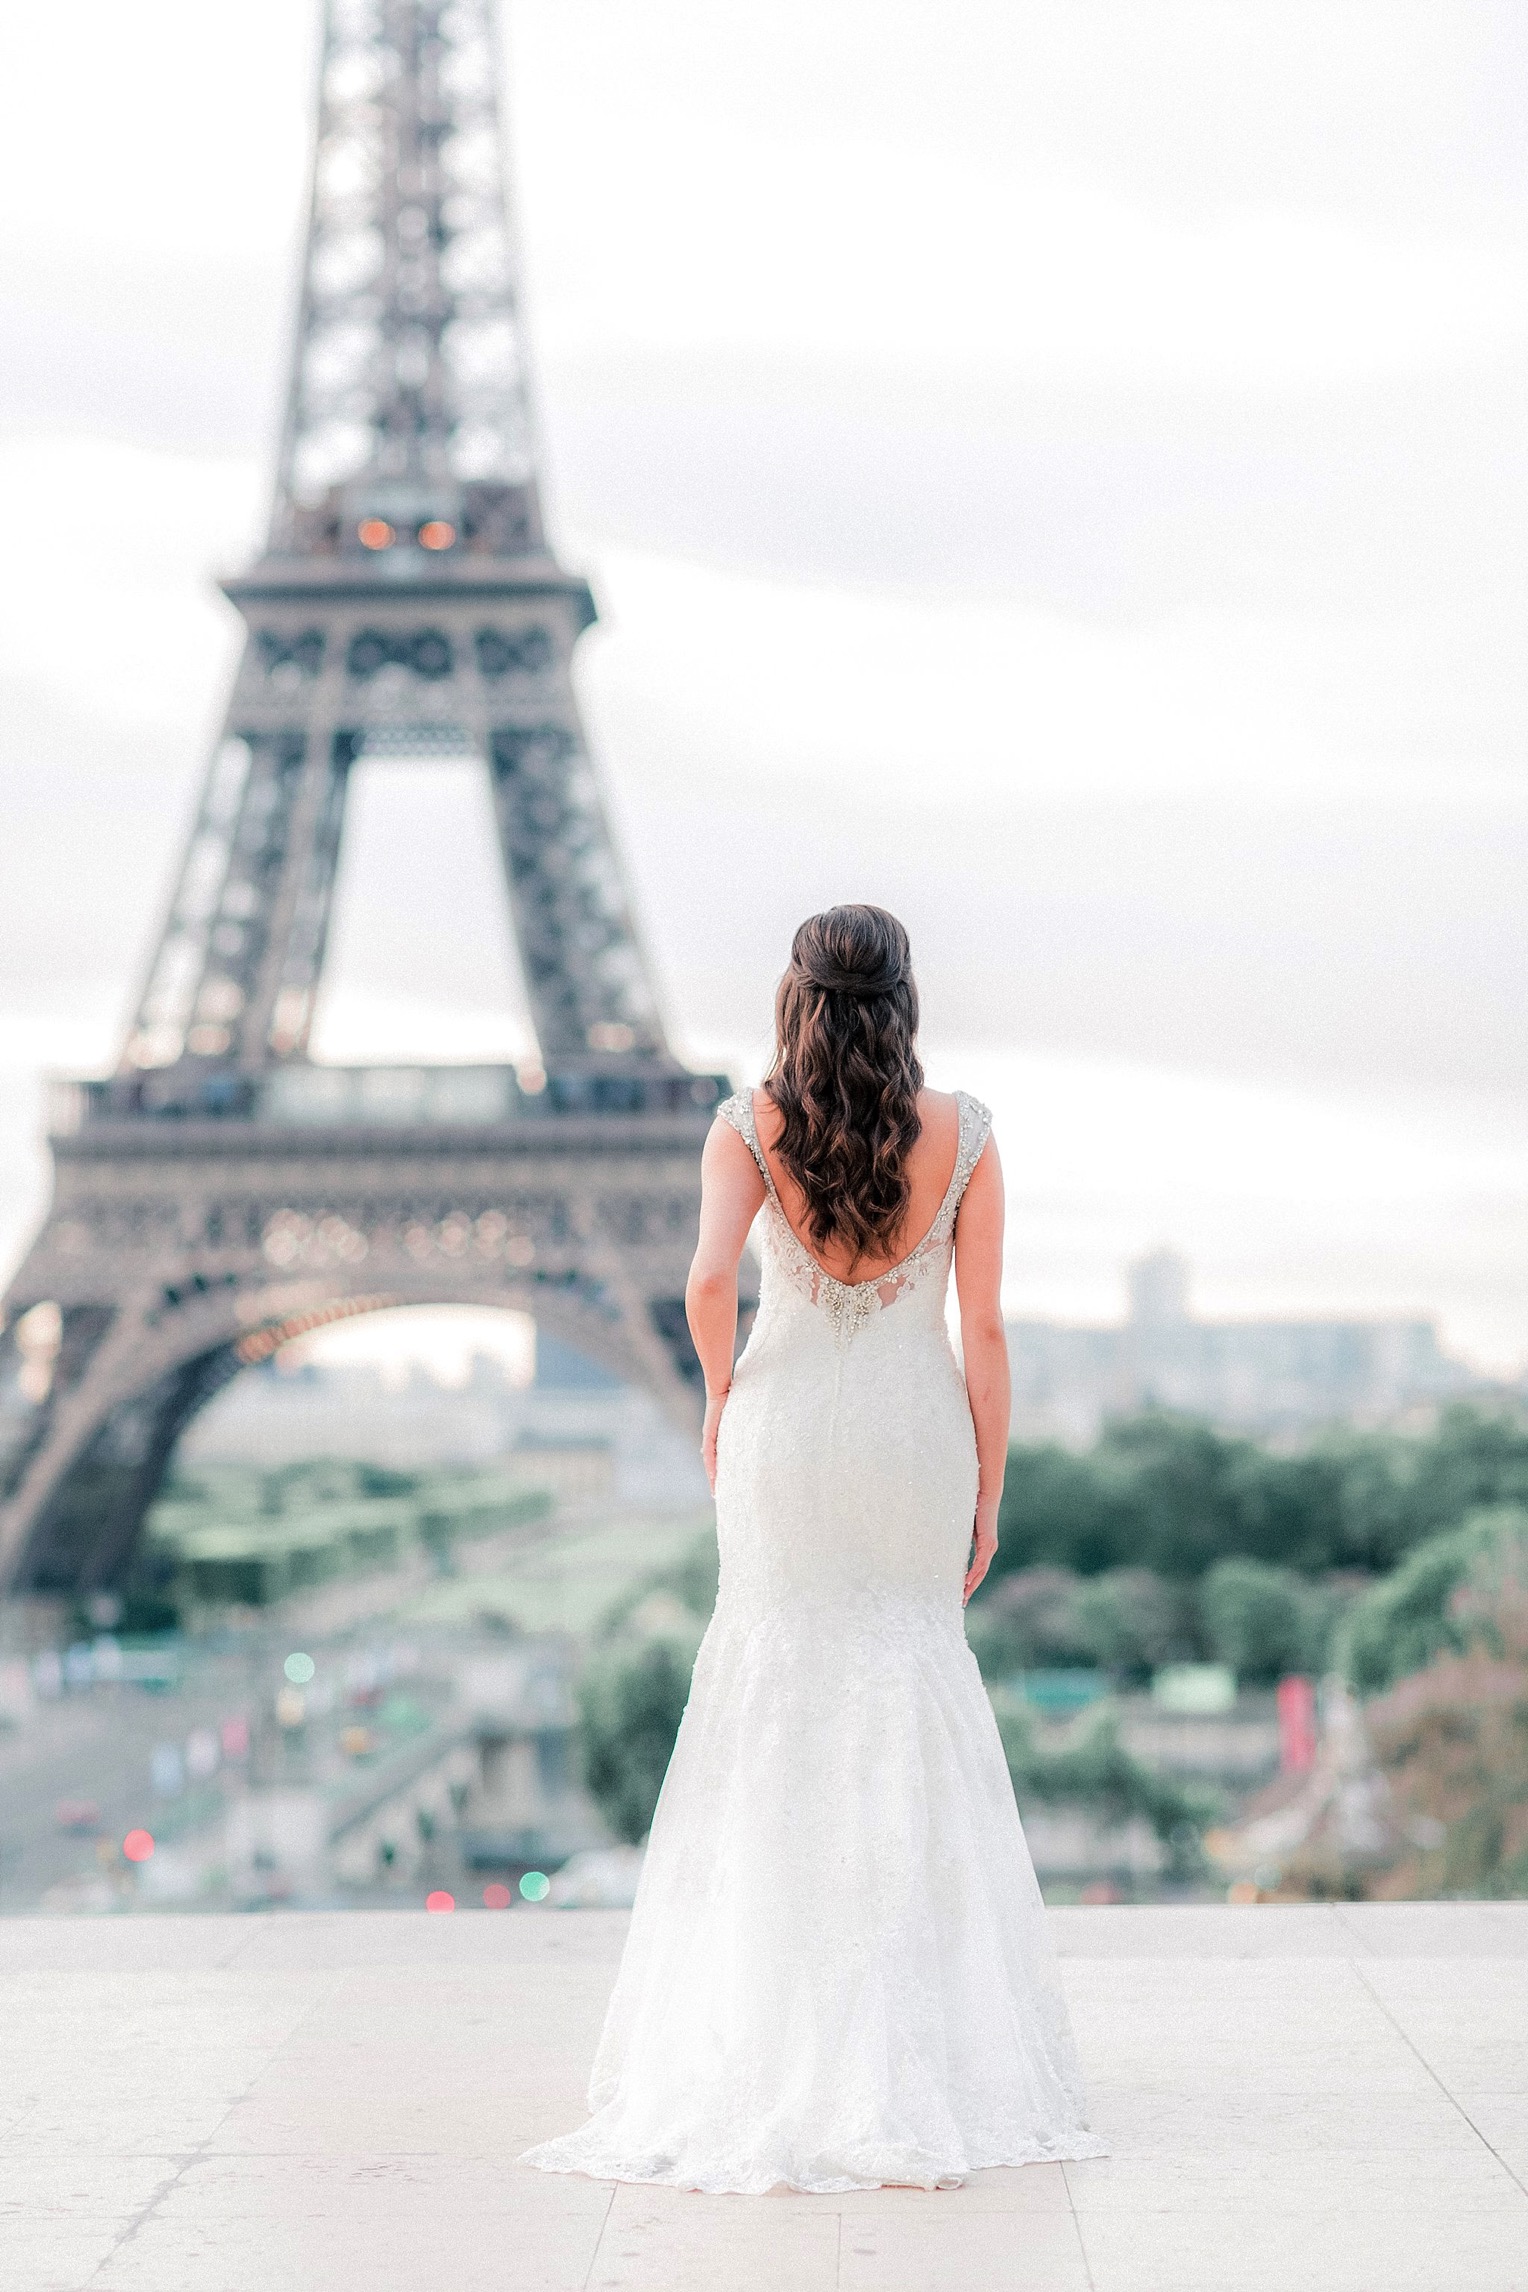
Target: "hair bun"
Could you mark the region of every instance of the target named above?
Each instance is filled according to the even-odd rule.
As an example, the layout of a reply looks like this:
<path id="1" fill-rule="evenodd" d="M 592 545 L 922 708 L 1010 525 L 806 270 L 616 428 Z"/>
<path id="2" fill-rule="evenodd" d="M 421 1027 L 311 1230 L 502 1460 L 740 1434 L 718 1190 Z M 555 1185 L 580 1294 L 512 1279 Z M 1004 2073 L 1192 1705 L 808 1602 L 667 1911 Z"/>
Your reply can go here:
<path id="1" fill-rule="evenodd" d="M 907 974 L 903 965 L 880 966 L 875 972 L 850 971 L 819 957 L 801 964 L 802 975 L 811 984 L 823 991 L 866 997 L 889 993 L 905 983 Z"/>
<path id="2" fill-rule="evenodd" d="M 909 941 L 903 925 L 887 911 L 868 904 L 844 904 L 807 919 L 798 929 L 791 944 L 790 973 L 800 983 L 822 992 L 863 1000 L 914 991 Z"/>

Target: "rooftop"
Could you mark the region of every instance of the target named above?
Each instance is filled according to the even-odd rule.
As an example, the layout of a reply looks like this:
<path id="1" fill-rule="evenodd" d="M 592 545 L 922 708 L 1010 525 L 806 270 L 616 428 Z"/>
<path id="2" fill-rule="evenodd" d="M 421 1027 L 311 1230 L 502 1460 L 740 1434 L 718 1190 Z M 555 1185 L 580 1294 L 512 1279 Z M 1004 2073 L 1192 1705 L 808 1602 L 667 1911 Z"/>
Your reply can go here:
<path id="1" fill-rule="evenodd" d="M 519 2148 L 582 2117 L 582 2082 L 625 1929 L 622 1913 L 534 1911 L 0 1921 L 5 2067 L 0 2082 L 0 2254 L 15 2292 L 554 2292 L 831 2292 L 1289 2292 L 1523 2292 L 1528 2283 L 1528 1903 L 1288 1908 L 1094 1908 L 1051 1912 L 1108 2160 L 981 2174 L 957 2193 L 715 2199 L 541 2175 L 513 2163 Z"/>

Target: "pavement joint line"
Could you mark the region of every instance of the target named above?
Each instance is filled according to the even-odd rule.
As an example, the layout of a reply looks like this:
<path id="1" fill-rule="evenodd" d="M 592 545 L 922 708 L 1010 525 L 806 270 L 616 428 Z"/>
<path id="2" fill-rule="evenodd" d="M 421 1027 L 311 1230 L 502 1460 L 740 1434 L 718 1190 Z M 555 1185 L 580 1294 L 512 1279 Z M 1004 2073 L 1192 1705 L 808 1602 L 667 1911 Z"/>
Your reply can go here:
<path id="1" fill-rule="evenodd" d="M 1452 2107 L 1460 2116 L 1524 2197 L 1528 2200 L 1528 2185 L 1476 2123 L 1464 2105 L 1445 2083 L 1368 1978 L 1357 1959 L 1351 1959 L 1349 1963 L 1385 2018 Z"/>
<path id="2" fill-rule="evenodd" d="M 583 2292 L 588 2292 L 598 2261 L 599 2253 L 608 2229 L 618 2184 L 612 2183 L 608 2191 L 605 2209 L 592 2245 L 590 2258 L 583 2281 Z"/>
<path id="3" fill-rule="evenodd" d="M 1342 1933 L 1348 1938 L 1352 1946 L 1349 1955 L 1349 1962 L 1356 1964 L 1359 1958 L 1370 1954 L 1363 1946 L 1361 1930 L 1345 1914 L 1345 1905 L 1333 1901 L 1325 1906 Z"/>
<path id="4" fill-rule="evenodd" d="M 109 2269 L 123 2248 L 130 2244 L 205 2151 L 217 2128 L 213 2127 L 197 2147 L 183 2156 L 175 2171 L 155 2189 L 149 2200 L 135 2215 L 114 2241 L 91 2275 L 90 2283 L 99 2282 L 103 2270 Z"/>
<path id="5" fill-rule="evenodd" d="M 254 2083 L 264 2076 L 316 2010 L 318 2001 L 311 2000 L 297 2024 L 283 2036 L 244 2091 L 231 2100 L 198 2144 L 183 2155 L 176 2171 L 154 2191 L 151 2197 L 116 2238 L 89 2280 L 92 2285 L 100 2281 L 103 2270 L 109 2268 L 123 2248 L 134 2240 L 192 2168 L 213 2153 L 211 2144 L 232 2115 L 247 2099 Z M 241 1951 L 249 1944 L 241 1937 L 236 1950 Z M 224 1962 L 220 1962 L 218 1971 L 224 1970 Z"/>
<path id="6" fill-rule="evenodd" d="M 1097 2292 L 1081 2220 L 1076 2208 L 1074 2194 L 1071 2188 L 1067 2160 L 1061 2160 L 1062 2181 L 1068 2196 L 1069 2212 L 1073 2225 L 1078 2247 L 1083 2263 L 1088 2292 Z"/>
<path id="7" fill-rule="evenodd" d="M 216 1969 L 219 1973 L 233 1968 L 253 1946 L 258 1937 L 258 1923 L 252 1918 L 248 1923 L 248 1930 L 240 1931 L 230 1938 L 230 1944 L 226 1954 L 218 1959 Z"/>

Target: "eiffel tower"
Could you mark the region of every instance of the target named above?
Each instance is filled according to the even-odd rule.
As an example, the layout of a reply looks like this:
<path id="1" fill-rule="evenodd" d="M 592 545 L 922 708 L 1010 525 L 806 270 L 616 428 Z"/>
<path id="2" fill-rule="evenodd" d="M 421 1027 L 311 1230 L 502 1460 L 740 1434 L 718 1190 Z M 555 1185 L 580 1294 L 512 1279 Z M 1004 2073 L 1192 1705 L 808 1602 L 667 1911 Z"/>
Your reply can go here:
<path id="1" fill-rule="evenodd" d="M 407 1302 L 512 1305 L 681 1413 L 692 1409 L 696 1370 L 681 1299 L 697 1218 L 699 1148 L 727 1078 L 689 1073 L 669 1049 L 571 687 L 571 653 L 595 611 L 586 581 L 560 567 L 542 532 L 499 141 L 493 0 L 326 0 L 309 224 L 269 543 L 252 569 L 223 588 L 247 624 L 243 655 L 166 918 L 115 1074 L 58 1088 L 50 1131 L 56 1183 L 47 1219 L 5 1297 L 0 1353 L 0 1590 L 76 1597 L 120 1586 L 179 1432 L 229 1379 L 291 1338 L 342 1316 Z M 335 1067 L 307 1056 L 352 768 L 371 757 L 481 759 L 491 790 L 507 892 L 539 1058 L 516 1065 Z"/>

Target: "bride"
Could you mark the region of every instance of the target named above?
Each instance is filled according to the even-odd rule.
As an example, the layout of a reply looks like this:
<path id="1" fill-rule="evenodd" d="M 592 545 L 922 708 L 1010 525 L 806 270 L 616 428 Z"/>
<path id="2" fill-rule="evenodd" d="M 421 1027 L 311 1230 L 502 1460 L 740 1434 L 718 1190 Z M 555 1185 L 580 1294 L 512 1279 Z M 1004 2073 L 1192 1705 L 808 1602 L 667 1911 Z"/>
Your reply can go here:
<path id="1" fill-rule="evenodd" d="M 686 1301 L 707 1390 L 703 1453 L 716 1498 L 721 1586 L 654 1821 L 628 1939 L 591 2078 L 589 2123 L 526 2153 L 541 2168 L 717 2192 L 952 2186 L 973 2169 L 1095 2155 L 1055 1963 L 993 1716 L 964 1635 L 962 1609 L 992 1562 L 1008 1432 L 1008 1369 L 999 1303 L 1004 1194 L 988 1110 L 972 1097 L 926 1090 L 915 1048 L 918 1007 L 906 931 L 881 908 L 846 904 L 802 924 L 777 996 L 775 1056 L 765 1086 L 727 1101 L 703 1151 L 700 1231 Z M 737 1267 L 761 1211 L 762 1281 L 757 1322 L 736 1366 Z M 964 1370 L 946 1334 L 946 1292 L 954 1260 Z"/>

